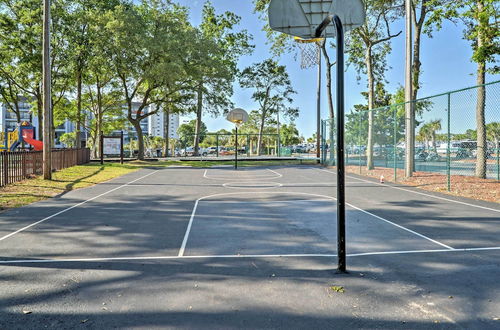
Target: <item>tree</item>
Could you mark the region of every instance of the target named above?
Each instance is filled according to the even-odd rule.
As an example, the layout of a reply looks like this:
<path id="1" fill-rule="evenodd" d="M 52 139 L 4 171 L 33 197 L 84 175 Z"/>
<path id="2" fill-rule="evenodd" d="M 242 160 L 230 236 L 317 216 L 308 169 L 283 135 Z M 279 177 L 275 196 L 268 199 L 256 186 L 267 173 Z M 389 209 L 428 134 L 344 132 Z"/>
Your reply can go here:
<path id="1" fill-rule="evenodd" d="M 500 122 L 491 122 L 486 125 L 487 136 L 488 140 L 494 142 L 495 153 L 499 154 L 500 142 Z"/>
<path id="2" fill-rule="evenodd" d="M 65 133 L 61 135 L 60 139 L 59 139 L 61 143 L 65 145 L 65 147 L 70 148 L 74 148 L 76 145 L 76 132 L 73 132 L 69 133 Z"/>
<path id="3" fill-rule="evenodd" d="M 177 131 L 180 141 L 184 144 L 182 145 L 187 145 L 189 140 L 194 141 L 193 136 L 196 134 L 197 120 L 195 119 L 188 122 L 190 123 L 180 125 Z M 200 126 L 200 129 L 198 133 L 199 135 L 199 141 L 202 143 L 208 131 L 206 125 L 202 122 Z"/>
<path id="4" fill-rule="evenodd" d="M 22 99 L 34 104 L 34 112 L 38 117 L 38 122 L 43 123 L 42 100 L 42 7 L 39 0 L 12 0 L 0 2 L 0 34 L 2 38 L 0 42 L 0 80 L 5 93 L 9 88 L 10 101 L 14 103 Z M 53 113 L 56 114 L 61 104 L 66 102 L 68 92 L 70 87 L 67 62 L 70 46 L 63 32 L 64 27 L 67 22 L 64 14 L 69 1 L 57 1 L 52 4 L 52 14 L 51 63 L 52 89 L 51 102 Z M 38 138 L 43 139 L 42 130 L 38 129 Z"/>
<path id="5" fill-rule="evenodd" d="M 380 146 L 387 145 L 393 145 L 394 141 L 398 142 L 404 137 L 404 106 L 401 112 L 401 109 L 393 105 L 397 99 L 398 92 L 394 95 L 389 94 L 382 83 L 378 82 L 376 85 L 374 97 L 374 105 L 376 109 L 376 115 L 373 116 L 372 132 L 373 136 L 373 142 Z M 368 141 L 368 119 L 369 113 L 374 111 L 369 109 L 367 104 L 354 105 L 354 110 L 346 115 L 346 143 L 353 145 L 367 145 Z M 361 94 L 368 100 L 368 91 Z"/>
<path id="6" fill-rule="evenodd" d="M 102 33 L 104 27 L 100 24 L 100 17 L 106 12 L 112 10 L 115 6 L 119 4 L 119 0 L 98 1 L 94 0 L 77 0 L 71 2 L 63 13 L 66 23 L 63 27 L 63 32 L 71 46 L 69 53 L 69 66 L 72 73 L 76 90 L 76 98 L 74 103 L 75 111 L 73 120 L 76 125 L 75 133 L 76 137 L 76 145 L 81 146 L 81 127 L 85 126 L 84 119 L 82 112 L 82 99 L 84 80 L 91 62 L 95 56 L 99 56 L 101 52 L 98 46 L 107 38 Z"/>
<path id="7" fill-rule="evenodd" d="M 260 118 L 259 135 L 257 146 L 257 154 L 261 155 L 262 139 L 262 135 L 264 131 L 264 125 L 267 118 L 277 113 L 278 111 L 291 119 L 298 117 L 298 109 L 288 105 L 293 102 L 292 95 L 296 93 L 292 87 L 291 82 L 285 67 L 280 65 L 272 59 L 268 59 L 264 61 L 253 65 L 244 69 L 241 74 L 240 81 L 240 85 L 244 88 L 251 88 L 255 90 L 252 95 L 252 99 L 259 104 L 259 114 Z"/>
<path id="8" fill-rule="evenodd" d="M 294 123 L 292 123 L 288 125 L 284 124 L 281 126 L 280 133 L 280 140 L 281 144 L 287 146 L 296 144 L 300 143 L 300 139 L 299 132 Z"/>
<path id="9" fill-rule="evenodd" d="M 313 133 L 312 137 L 307 138 L 307 143 L 315 143 L 316 141 L 316 133 Z"/>
<path id="10" fill-rule="evenodd" d="M 432 147 L 436 152 L 436 132 L 442 129 L 441 120 L 442 119 L 435 119 L 437 120 L 433 120 L 426 123 L 421 127 L 419 131 L 419 135 L 423 138 L 426 143 L 426 147 L 427 146 L 429 141 L 431 142 Z"/>
<path id="11" fill-rule="evenodd" d="M 395 10 L 395 2 L 391 0 L 364 0 L 367 16 L 365 23 L 350 34 L 348 51 L 349 57 L 349 61 L 356 67 L 358 74 L 365 73 L 367 77 L 368 97 L 368 130 L 367 153 L 367 169 L 374 169 L 373 155 L 374 135 L 374 115 L 373 111 L 375 103 L 375 91 L 376 83 L 382 81 L 387 67 L 386 56 L 391 52 L 390 40 L 400 35 L 401 31 L 395 34 L 390 31 L 389 24 L 395 20 L 398 14 Z"/>
<path id="12" fill-rule="evenodd" d="M 191 42 L 192 28 L 189 24 L 186 10 L 167 1 L 146 1 L 138 5 L 125 3 L 115 7 L 114 11 L 106 14 L 105 32 L 108 40 L 105 50 L 107 58 L 121 86 L 123 99 L 126 106 L 127 118 L 134 128 L 138 137 L 138 159 L 144 159 L 144 139 L 140 122 L 162 110 L 161 105 L 173 101 L 171 95 L 177 95 L 179 91 L 187 88 L 190 78 L 186 73 L 187 65 L 181 60 L 187 57 L 187 45 Z"/>
<path id="13" fill-rule="evenodd" d="M 467 28 L 465 32 L 466 38 L 471 41 L 473 50 L 472 60 L 477 63 L 477 85 L 479 86 L 477 91 L 476 112 L 477 145 L 476 176 L 479 178 L 486 178 L 487 144 L 487 139 L 485 117 L 486 94 L 485 77 L 487 70 L 487 64 L 492 62 L 496 63 L 497 57 L 500 53 L 500 21 L 497 21 L 500 14 L 500 8 L 497 1 L 493 0 L 464 1 L 468 9 L 463 16 L 465 20 Z M 492 72 L 500 72 L 500 67 L 497 66 L 492 68 Z M 497 19 L 496 21 L 490 22 L 491 18 Z"/>
<path id="14" fill-rule="evenodd" d="M 239 57 L 250 52 L 252 48 L 249 42 L 251 38 L 247 31 L 233 32 L 234 27 L 239 24 L 241 18 L 230 11 L 220 15 L 216 14 L 215 9 L 208 0 L 204 5 L 201 25 L 193 35 L 195 42 L 191 44 L 190 71 L 194 81 L 194 87 L 196 94 L 196 112 L 197 118 L 196 133 L 200 133 L 203 109 L 209 110 L 212 115 L 217 115 L 223 112 L 228 112 L 232 107 L 231 97 L 233 93 L 232 85 L 238 73 L 237 64 Z M 199 134 L 194 134 L 194 154 L 198 155 Z"/>
<path id="15" fill-rule="evenodd" d="M 283 54 L 288 54 L 297 51 L 297 45 L 293 38 L 285 34 L 274 31 L 266 24 L 263 29 L 266 33 L 269 41 L 272 44 L 271 51 L 275 56 L 279 56 Z M 326 47 L 334 47 L 334 43 L 329 43 L 325 40 L 320 45 L 322 54 L 325 61 L 326 73 L 326 86 L 329 109 L 329 117 L 332 121 L 334 117 L 334 111 L 332 87 L 332 71 L 333 67 L 336 63 L 332 63 Z M 260 13 L 260 19 L 267 21 L 268 20 L 267 16 L 268 6 L 271 0 L 253 0 L 254 4 L 255 12 Z"/>
<path id="16" fill-rule="evenodd" d="M 448 19 L 453 21 L 460 20 L 465 24 L 464 34 L 464 38 L 470 41 L 473 53 L 471 60 L 477 64 L 476 73 L 477 90 L 476 109 L 477 152 L 476 167 L 475 173 L 478 178 L 486 178 L 487 138 L 485 116 L 486 94 L 486 88 L 484 85 L 486 81 L 486 73 L 500 73 L 500 66 L 497 65 L 500 52 L 500 23 L 498 19 L 500 15 L 500 8 L 497 0 L 457 0 L 447 2 L 445 8 L 434 13 L 433 20 Z"/>

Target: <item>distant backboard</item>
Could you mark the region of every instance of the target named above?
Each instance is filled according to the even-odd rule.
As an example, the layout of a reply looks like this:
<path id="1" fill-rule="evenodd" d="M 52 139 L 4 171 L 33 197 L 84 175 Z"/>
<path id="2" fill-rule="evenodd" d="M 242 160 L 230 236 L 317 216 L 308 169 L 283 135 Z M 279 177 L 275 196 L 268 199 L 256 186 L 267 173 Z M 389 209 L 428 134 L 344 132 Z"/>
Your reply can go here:
<path id="1" fill-rule="evenodd" d="M 365 10 L 362 0 L 271 0 L 268 11 L 269 15 L 269 25 L 274 30 L 305 39 L 314 38 L 316 29 L 328 15 L 335 14 L 340 18 L 345 32 L 360 26 L 365 23 Z M 332 26 L 328 26 L 325 31 L 324 37 L 330 38 L 335 37 L 335 28 Z"/>
<path id="2" fill-rule="evenodd" d="M 248 113 L 244 110 L 240 108 L 236 108 L 236 109 L 231 110 L 227 116 L 227 120 L 237 125 L 239 125 L 247 121 L 248 119 Z"/>

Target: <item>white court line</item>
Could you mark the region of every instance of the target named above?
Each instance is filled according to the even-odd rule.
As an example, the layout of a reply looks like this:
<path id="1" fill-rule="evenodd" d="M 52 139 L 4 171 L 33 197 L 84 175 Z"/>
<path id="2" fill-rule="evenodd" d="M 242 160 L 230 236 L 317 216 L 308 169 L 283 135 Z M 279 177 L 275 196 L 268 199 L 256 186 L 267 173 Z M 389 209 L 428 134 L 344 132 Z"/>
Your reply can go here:
<path id="1" fill-rule="evenodd" d="M 368 180 L 362 179 L 355 177 L 347 175 L 346 176 L 346 177 L 372 184 L 387 187 L 417 194 L 437 199 L 446 201 L 460 204 L 473 207 L 492 211 L 500 213 L 500 210 L 482 206 L 454 200 L 442 197 L 424 193 L 391 185 L 383 184 L 375 182 Z M 317 170 L 322 171 L 329 172 L 327 173 L 338 174 L 335 172 L 324 169 L 317 169 Z"/>
<path id="2" fill-rule="evenodd" d="M 265 169 L 267 170 L 279 176 L 277 177 L 280 178 L 284 176 L 276 171 L 272 170 L 268 168 Z"/>
<path id="3" fill-rule="evenodd" d="M 254 254 L 252 255 L 208 255 L 186 256 L 171 256 L 117 257 L 87 258 L 59 259 L 33 259 L 1 260 L 0 264 L 20 264 L 43 263 L 85 262 L 127 261 L 156 260 L 175 260 L 198 259 L 227 259 L 260 258 L 299 258 L 322 257 L 332 258 L 337 256 L 337 254 Z M 382 255 L 402 255 L 409 254 L 432 253 L 465 252 L 475 252 L 500 250 L 500 247 L 486 247 L 482 248 L 471 248 L 455 249 L 451 250 L 447 249 L 421 250 L 391 251 L 386 251 L 348 254 L 345 256 L 350 257 L 375 256 Z"/>
<path id="4" fill-rule="evenodd" d="M 67 208 L 60 211 L 54 214 L 40 220 L 11 233 L 0 238 L 0 242 L 6 239 L 23 231 L 55 217 L 68 211 L 72 209 L 80 206 L 112 192 L 129 185 L 133 183 L 151 175 L 159 171 L 156 170 L 139 178 L 103 193 Z"/>
<path id="5" fill-rule="evenodd" d="M 372 216 L 382 221 L 386 222 L 406 231 L 407 231 L 422 238 L 426 239 L 432 242 L 448 249 L 454 249 L 454 248 L 442 243 L 428 237 L 424 235 L 409 229 L 405 227 L 390 221 L 374 214 L 370 212 L 364 210 L 358 207 L 352 205 L 352 204 L 347 203 L 345 204 L 349 206 L 364 213 Z"/>
<path id="6" fill-rule="evenodd" d="M 274 194 L 278 193 L 290 195 L 304 195 L 317 197 L 321 197 L 326 199 L 337 200 L 336 198 L 329 196 L 325 195 L 308 193 L 300 192 L 268 192 L 257 191 L 253 192 L 244 192 L 226 193 L 222 193 L 204 196 L 196 200 L 184 237 L 178 256 L 184 256 L 185 248 L 187 243 L 198 204 L 201 201 L 210 198 L 222 196 L 240 195 L 243 194 Z M 345 204 L 349 206 L 364 213 L 372 216 L 377 219 L 381 220 L 387 223 L 395 226 L 403 230 L 425 239 L 450 250 L 454 250 L 454 248 L 439 242 L 424 235 L 392 222 L 348 203 Z M 239 203 L 243 203 L 246 201 L 242 201 Z M 266 201 L 269 202 L 274 202 L 272 201 Z"/>
<path id="7" fill-rule="evenodd" d="M 195 215 L 198 205 L 198 204 L 201 199 L 197 199 L 193 208 L 191 216 L 189 221 L 188 226 L 185 233 L 182 244 L 178 254 L 179 257 L 182 257 L 184 254 L 185 249 L 188 239 L 191 229 L 192 225 Z"/>
<path id="8" fill-rule="evenodd" d="M 270 171 L 274 174 L 277 174 L 272 176 L 268 175 L 253 175 L 246 177 L 240 178 L 236 178 L 241 181 L 258 180 L 269 179 L 269 180 L 273 179 L 277 179 L 282 177 L 282 175 L 275 171 L 265 168 Z M 205 169 L 203 176 L 205 178 L 211 180 L 235 180 L 234 176 L 228 177 L 230 176 L 218 176 L 220 177 L 214 176 L 209 176 L 208 174 L 208 170 L 210 169 Z M 242 173 L 242 171 L 239 172 Z"/>
<path id="9" fill-rule="evenodd" d="M 304 186 L 312 187 L 321 186 L 336 187 L 337 183 L 338 182 L 322 182 L 320 183 L 283 183 L 283 187 Z M 355 184 L 361 184 L 361 182 L 353 182 L 347 181 L 344 183 Z"/>
<path id="10" fill-rule="evenodd" d="M 222 184 L 223 187 L 233 189 L 268 189 L 279 188 L 283 186 L 281 183 L 273 182 L 259 182 L 255 181 L 249 182 L 247 181 L 243 182 L 239 181 L 237 182 L 229 182 Z M 247 183 L 251 185 L 252 186 L 245 186 L 243 185 Z M 240 186 L 237 185 L 240 184 Z"/>

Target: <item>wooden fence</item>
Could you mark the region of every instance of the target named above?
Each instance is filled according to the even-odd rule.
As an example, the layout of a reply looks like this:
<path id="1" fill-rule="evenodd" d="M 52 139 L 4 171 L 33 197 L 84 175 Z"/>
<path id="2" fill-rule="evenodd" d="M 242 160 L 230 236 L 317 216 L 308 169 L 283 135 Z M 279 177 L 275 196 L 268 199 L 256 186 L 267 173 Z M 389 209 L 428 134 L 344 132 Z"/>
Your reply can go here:
<path id="1" fill-rule="evenodd" d="M 10 152 L 4 151 L 0 153 L 0 187 L 38 175 L 41 175 L 43 171 L 43 151 L 24 151 Z M 52 152 L 52 170 L 59 170 L 73 166 L 88 163 L 90 160 L 90 151 L 87 147 L 80 149 L 54 149 Z"/>

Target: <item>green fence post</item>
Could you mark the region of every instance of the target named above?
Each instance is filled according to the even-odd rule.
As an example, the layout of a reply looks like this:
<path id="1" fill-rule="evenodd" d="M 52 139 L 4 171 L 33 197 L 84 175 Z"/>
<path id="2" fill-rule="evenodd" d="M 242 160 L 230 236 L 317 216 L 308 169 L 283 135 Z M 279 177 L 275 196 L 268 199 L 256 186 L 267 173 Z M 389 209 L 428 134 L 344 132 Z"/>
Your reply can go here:
<path id="1" fill-rule="evenodd" d="M 393 128 L 393 152 L 394 176 L 394 182 L 397 182 L 397 146 L 396 148 L 397 142 L 397 107 L 394 107 L 393 114 L 394 127 Z"/>
<path id="2" fill-rule="evenodd" d="M 497 142 L 496 150 L 496 154 L 497 172 L 497 181 L 500 181 L 500 142 Z"/>
<path id="3" fill-rule="evenodd" d="M 451 143 L 451 133 L 450 131 L 451 125 L 450 121 L 451 117 L 451 95 L 449 92 L 447 95 L 447 109 L 448 107 L 447 116 L 447 190 L 451 192 L 451 149 L 450 151 Z"/>

